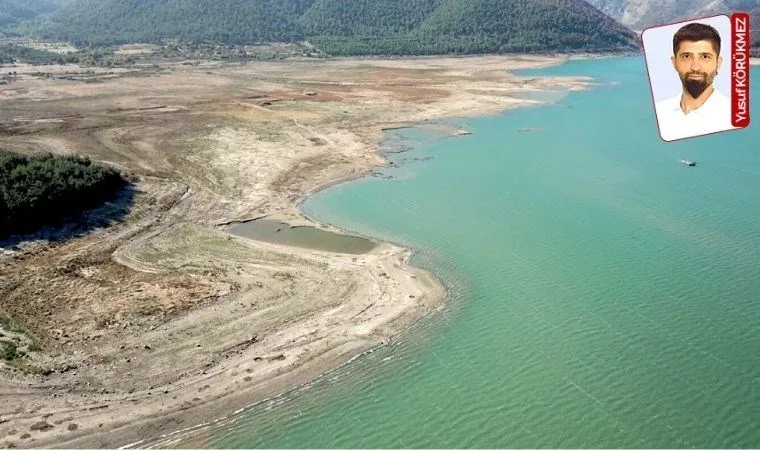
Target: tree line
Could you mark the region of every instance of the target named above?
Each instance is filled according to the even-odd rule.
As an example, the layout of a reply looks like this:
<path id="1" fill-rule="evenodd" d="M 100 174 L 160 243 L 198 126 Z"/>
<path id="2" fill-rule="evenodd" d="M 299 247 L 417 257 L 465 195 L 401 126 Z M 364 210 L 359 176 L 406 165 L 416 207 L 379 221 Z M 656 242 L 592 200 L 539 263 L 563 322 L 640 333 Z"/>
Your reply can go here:
<path id="1" fill-rule="evenodd" d="M 58 11 L 30 30 L 47 39 L 71 41 L 79 46 L 110 45 L 139 42 L 161 43 L 168 39 L 243 45 L 260 43 L 309 41 L 328 54 L 400 54 L 476 53 L 636 47 L 636 36 L 629 30 L 581 0 L 382 0 L 79 0 Z"/>
<path id="2" fill-rule="evenodd" d="M 88 158 L 73 156 L 58 156 L 50 154 L 27 156 L 0 150 L 0 236 L 6 236 L 11 233 L 32 231 L 45 224 L 54 223 L 84 210 L 98 205 L 112 197 L 128 183 L 119 172 L 112 168 L 92 163 Z"/>

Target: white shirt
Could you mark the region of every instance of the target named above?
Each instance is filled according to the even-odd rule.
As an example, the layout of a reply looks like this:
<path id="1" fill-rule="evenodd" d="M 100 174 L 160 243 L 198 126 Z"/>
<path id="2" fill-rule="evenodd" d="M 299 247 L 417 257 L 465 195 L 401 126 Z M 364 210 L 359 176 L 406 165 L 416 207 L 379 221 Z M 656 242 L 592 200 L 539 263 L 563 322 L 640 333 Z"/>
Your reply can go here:
<path id="1" fill-rule="evenodd" d="M 685 114 L 680 106 L 681 96 L 670 98 L 657 103 L 655 108 L 661 137 L 666 141 L 670 141 L 722 131 L 734 129 L 731 123 L 731 105 L 729 97 L 714 89 L 708 98 L 702 106 Z"/>

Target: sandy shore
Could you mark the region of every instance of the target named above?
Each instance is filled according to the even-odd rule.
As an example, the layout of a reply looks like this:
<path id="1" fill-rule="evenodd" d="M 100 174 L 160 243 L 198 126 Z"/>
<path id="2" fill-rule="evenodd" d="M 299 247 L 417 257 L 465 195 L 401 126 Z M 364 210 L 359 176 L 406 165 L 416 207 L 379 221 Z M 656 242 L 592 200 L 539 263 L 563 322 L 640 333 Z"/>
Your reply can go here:
<path id="1" fill-rule="evenodd" d="M 6 242 L 0 256 L 0 291 L 6 296 L 0 314 L 40 347 L 30 355 L 0 364 L 0 447 L 117 447 L 205 423 L 304 383 L 377 346 L 390 344 L 392 336 L 440 308 L 446 291 L 429 272 L 407 265 L 410 251 L 384 242 L 364 255 L 339 254 L 264 243 L 231 236 L 221 224 L 264 215 L 295 224 L 307 223 L 297 206 L 309 194 L 329 185 L 367 175 L 371 169 L 386 162 L 376 153 L 383 128 L 413 124 L 424 120 L 489 114 L 532 103 L 518 95 L 549 88 L 584 89 L 591 81 L 586 78 L 520 78 L 507 71 L 556 65 L 567 57 L 484 56 L 465 58 L 298 60 L 231 65 L 202 62 L 87 73 L 72 67 L 17 67 L 18 79 L 0 88 L 0 147 L 21 152 L 75 152 L 124 168 L 137 178 L 129 212 L 111 225 L 65 241 Z M 37 70 L 68 74 L 68 78 L 34 76 Z M 112 217 L 119 208 L 98 210 L 101 217 Z M 461 136 L 468 131 L 453 127 L 442 131 Z"/>

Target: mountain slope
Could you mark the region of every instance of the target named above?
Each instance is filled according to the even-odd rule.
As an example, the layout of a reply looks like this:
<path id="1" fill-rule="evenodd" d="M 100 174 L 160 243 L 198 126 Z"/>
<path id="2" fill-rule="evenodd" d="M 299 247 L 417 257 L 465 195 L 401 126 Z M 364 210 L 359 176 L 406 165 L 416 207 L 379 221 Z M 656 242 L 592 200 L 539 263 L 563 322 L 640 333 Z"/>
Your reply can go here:
<path id="1" fill-rule="evenodd" d="M 522 0 L 469 0 L 465 3 L 458 0 L 442 0 L 440 6 L 427 18 L 418 31 L 424 33 L 453 37 L 465 35 L 485 36 L 495 38 L 505 47 L 525 46 L 532 47 L 536 50 L 566 46 L 574 48 L 582 48 L 586 46 L 613 47 L 625 44 L 628 34 L 627 29 L 612 21 L 584 1 L 546 0 L 542 1 Z"/>
<path id="2" fill-rule="evenodd" d="M 760 54 L 760 0 L 692 0 L 688 2 L 681 0 L 588 0 L 588 2 L 608 15 L 635 30 L 642 30 L 651 26 L 688 20 L 695 18 L 720 14 L 730 14 L 734 12 L 747 12 L 750 16 L 752 35 L 752 51 L 754 55 Z"/>
<path id="3" fill-rule="evenodd" d="M 641 30 L 650 26 L 674 22 L 704 16 L 742 11 L 750 12 L 757 16 L 760 12 L 760 0 L 691 0 L 687 2 L 682 0 L 586 0 L 591 4 L 606 14 L 635 30 Z"/>
<path id="4" fill-rule="evenodd" d="M 299 20 L 305 35 L 322 36 L 326 35 L 341 36 L 390 36 L 411 31 L 418 27 L 425 18 L 437 8 L 439 0 L 381 0 L 367 1 L 345 0 L 317 0 Z"/>
<path id="5" fill-rule="evenodd" d="M 295 21 L 311 4 L 312 0 L 139 0 L 78 0 L 54 14 L 50 21 L 41 30 L 45 37 L 58 37 L 80 43 L 104 44 L 130 42 L 156 42 L 170 38 L 190 40 L 231 42 L 290 41 L 303 38 Z"/>
<path id="6" fill-rule="evenodd" d="M 621 49 L 636 48 L 638 38 L 629 30 L 581 0 L 384 0 L 78 0 L 53 15 L 37 29 L 43 37 L 73 41 L 79 43 L 108 44 L 132 42 L 158 42 L 173 38 L 195 41 L 213 41 L 234 44 L 281 41 L 290 42 L 307 39 L 328 53 L 337 55 L 374 54 L 488 53 L 492 52 Z"/>
<path id="7" fill-rule="evenodd" d="M 654 24 L 662 24 L 679 20 L 689 16 L 699 16 L 700 12 L 708 8 L 715 3 L 721 3 L 721 0 L 691 0 L 687 2 L 680 0 L 586 0 L 591 4 L 603 12 L 635 30 L 641 30 Z"/>
<path id="8" fill-rule="evenodd" d="M 0 31 L 13 31 L 17 25 L 23 21 L 33 20 L 45 15 L 53 13 L 71 0 L 0 0 Z"/>

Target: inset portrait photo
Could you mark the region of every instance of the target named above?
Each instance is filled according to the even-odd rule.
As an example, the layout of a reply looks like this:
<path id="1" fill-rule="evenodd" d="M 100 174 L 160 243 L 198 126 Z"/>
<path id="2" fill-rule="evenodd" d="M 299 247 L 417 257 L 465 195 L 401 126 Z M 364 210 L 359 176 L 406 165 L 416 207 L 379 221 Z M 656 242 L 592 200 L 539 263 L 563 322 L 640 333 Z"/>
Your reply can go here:
<path id="1" fill-rule="evenodd" d="M 661 138 L 668 142 L 746 127 L 732 117 L 732 99 L 734 83 L 732 79 L 734 64 L 732 18 L 726 15 L 719 15 L 690 21 L 649 28 L 642 33 L 645 56 L 657 122 Z M 749 69 L 747 56 L 747 74 Z"/>

